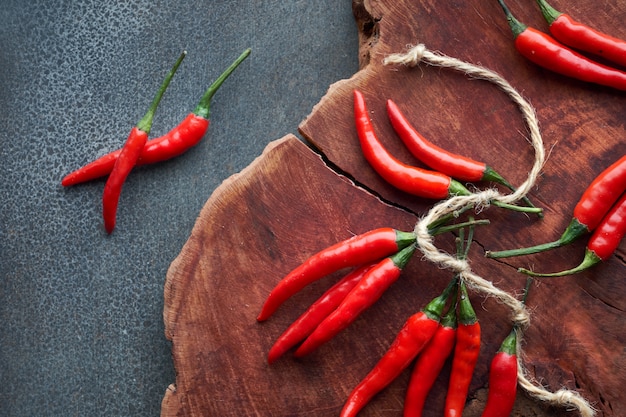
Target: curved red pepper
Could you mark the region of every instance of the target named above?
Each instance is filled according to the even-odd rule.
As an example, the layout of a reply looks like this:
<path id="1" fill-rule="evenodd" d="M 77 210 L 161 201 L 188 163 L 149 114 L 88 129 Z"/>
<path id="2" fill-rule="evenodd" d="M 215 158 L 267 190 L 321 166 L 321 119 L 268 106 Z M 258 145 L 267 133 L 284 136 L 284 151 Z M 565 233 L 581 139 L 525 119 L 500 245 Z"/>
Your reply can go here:
<path id="1" fill-rule="evenodd" d="M 182 61 L 186 55 L 186 50 L 180 56 L 164 80 L 152 102 L 146 114 L 132 130 L 124 145 L 107 181 L 104 188 L 102 200 L 104 225 L 107 233 L 111 234 L 115 226 L 117 209 L 119 200 L 123 185 L 127 177 L 136 164 L 138 158 L 142 149 L 146 142 L 150 131 L 154 114 L 164 93 Z"/>
<path id="2" fill-rule="evenodd" d="M 583 81 L 606 86 L 621 90 L 626 90 L 626 72 L 598 63 L 570 49 L 546 34 L 535 29 L 525 26 L 514 17 L 502 0 L 498 0 L 504 11 L 515 38 L 514 44 L 517 50 L 527 59 L 542 67 L 560 74 Z"/>
<path id="3" fill-rule="evenodd" d="M 354 90 L 354 112 L 357 131 L 364 157 L 377 173 L 396 188 L 417 196 L 433 199 L 444 199 L 455 194 L 468 195 L 469 193 L 462 184 L 441 173 L 422 169 L 405 164 L 395 158 L 382 146 L 373 129 L 363 94 L 359 90 Z"/>
<path id="4" fill-rule="evenodd" d="M 590 238 L 588 242 L 583 260 L 577 267 L 567 270 L 559 272 L 542 274 L 533 272 L 522 268 L 518 271 L 529 275 L 543 277 L 555 277 L 569 275 L 584 271 L 601 262 L 608 260 L 619 246 L 626 233 L 626 195 L 625 193 L 609 212 L 598 226 Z"/>
<path id="5" fill-rule="evenodd" d="M 348 294 L 375 264 L 369 264 L 364 266 L 357 268 L 343 278 L 329 289 L 281 334 L 268 353 L 268 363 L 272 363 L 294 346 L 305 338 L 330 314 L 338 307 Z"/>
<path id="6" fill-rule="evenodd" d="M 506 417 L 511 414 L 516 398 L 518 370 L 517 361 L 516 332 L 514 329 L 503 341 L 499 350 L 491 361 L 489 375 L 489 388 L 487 401 L 481 417 Z"/>
<path id="7" fill-rule="evenodd" d="M 458 312 L 458 323 L 452 367 L 444 411 L 444 417 L 461 417 L 464 409 L 470 384 L 480 351 L 481 329 L 468 297 L 465 285 L 461 280 L 461 291 Z"/>
<path id="8" fill-rule="evenodd" d="M 586 189 L 573 210 L 573 218 L 559 239 L 555 241 L 525 248 L 500 251 L 487 251 L 486 256 L 492 258 L 501 258 L 526 255 L 545 251 L 566 245 L 597 228 L 599 224 L 620 196 L 626 189 L 626 155 L 612 164 L 596 177 Z"/>
<path id="9" fill-rule="evenodd" d="M 415 242 L 415 234 L 403 232 L 390 228 L 380 228 L 353 237 L 326 248 L 309 258 L 283 278 L 270 293 L 264 304 L 260 313 L 257 318 L 258 321 L 263 321 L 269 318 L 282 303 L 309 284 L 343 268 L 352 267 L 372 262 L 386 257 Z"/>
<path id="10" fill-rule="evenodd" d="M 390 98 L 387 102 L 387 113 L 392 126 L 412 155 L 433 169 L 458 180 L 475 182 L 480 181 L 491 181 L 502 185 L 514 191 L 516 190 L 507 180 L 486 163 L 477 161 L 471 158 L 456 154 L 438 147 L 423 136 L 415 129 L 395 103 Z M 526 196 L 522 200 L 530 207 L 535 207 Z"/>
<path id="11" fill-rule="evenodd" d="M 213 96 L 228 77 L 250 53 L 250 49 L 247 49 L 208 88 L 192 113 L 188 114 L 182 122 L 164 135 L 160 137 L 148 140 L 145 144 L 137 160 L 137 165 L 152 164 L 170 159 L 182 154 L 199 143 L 209 127 L 210 105 Z M 62 186 L 70 186 L 102 177 L 110 174 L 116 161 L 121 153 L 121 149 L 109 153 L 65 176 L 62 181 Z"/>
<path id="12" fill-rule="evenodd" d="M 399 277 L 402 271 L 412 256 L 416 248 L 414 244 L 403 249 L 399 252 L 381 261 L 369 270 L 349 293 L 337 308 L 322 321 L 293 354 L 297 357 L 308 355 L 320 346 L 330 340 L 357 319 L 360 314 L 375 303 L 382 295 Z"/>
<path id="13" fill-rule="evenodd" d="M 431 340 L 439 327 L 439 321 L 451 290 L 456 284 L 456 280 L 453 280 L 443 293 L 432 301 L 421 311 L 410 317 L 405 323 L 388 350 L 375 366 L 351 393 L 341 412 L 340 417 L 353 417 L 378 393 L 396 378 L 413 360 Z"/>
<path id="14" fill-rule="evenodd" d="M 577 21 L 567 14 L 558 11 L 544 0 L 537 0 L 543 15 L 548 23 L 550 32 L 557 40 L 573 48 L 600 56 L 621 66 L 626 66 L 626 41 L 601 32 L 587 25 Z"/>
<path id="15" fill-rule="evenodd" d="M 427 396 L 440 373 L 447 359 L 453 351 L 456 338 L 456 313 L 454 304 L 442 319 L 437 331 L 424 349 L 418 357 L 411 374 L 407 391 L 405 397 L 403 417 L 421 417 Z"/>

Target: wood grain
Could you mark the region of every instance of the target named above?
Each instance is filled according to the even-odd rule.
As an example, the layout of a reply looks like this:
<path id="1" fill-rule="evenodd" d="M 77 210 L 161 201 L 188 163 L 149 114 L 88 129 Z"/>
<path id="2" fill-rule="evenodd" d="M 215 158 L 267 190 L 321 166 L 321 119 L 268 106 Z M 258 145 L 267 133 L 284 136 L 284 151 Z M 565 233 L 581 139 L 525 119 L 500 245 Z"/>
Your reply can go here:
<path id="1" fill-rule="evenodd" d="M 298 128 L 312 149 L 291 135 L 272 143 L 253 164 L 221 185 L 207 201 L 187 243 L 167 273 L 164 319 L 178 377 L 165 394 L 162 416 L 337 416 L 348 394 L 384 352 L 405 319 L 439 293 L 450 277 L 449 273 L 416 258 L 400 281 L 371 309 L 349 329 L 308 358 L 296 360 L 288 356 L 269 367 L 265 356 L 276 337 L 338 277 L 329 277 L 309 287 L 284 305 L 268 322 L 260 324 L 254 319 L 269 291 L 280 278 L 314 252 L 352 235 L 385 225 L 411 231 L 416 219 L 435 203 L 404 194 L 384 183 L 362 158 L 352 119 L 352 90 L 364 91 L 376 130 L 390 150 L 404 161 L 419 165 L 402 146 L 386 118 L 385 101 L 392 97 L 423 134 L 439 145 L 487 162 L 514 183 L 522 182 L 534 158 L 520 113 L 506 95 L 490 84 L 447 69 L 384 67 L 381 60 L 390 53 L 403 52 L 408 44 L 424 43 L 429 49 L 498 71 L 535 106 L 550 156 L 531 199 L 546 211 L 544 220 L 491 208 L 480 214 L 492 223 L 477 230 L 471 257 L 473 270 L 511 293 L 519 293 L 526 279 L 515 271 L 521 266 L 547 271 L 569 268 L 582 260 L 585 239 L 549 253 L 498 261 L 483 258 L 484 251 L 524 246 L 557 238 L 570 220 L 573 208 L 588 182 L 626 151 L 624 93 L 560 77 L 526 62 L 513 48 L 511 34 L 497 2 L 371 1 L 352 2 L 360 37 L 359 59 L 362 69 L 350 79 L 336 83 Z M 612 259 L 577 276 L 543 280 L 533 286 L 529 302 L 533 321 L 524 338 L 525 362 L 531 375 L 553 391 L 562 387 L 576 389 L 598 409 L 598 416 L 618 416 L 626 406 L 626 349 L 624 244 Z M 470 294 L 483 328 L 484 340 L 465 415 L 480 416 L 486 393 L 489 361 L 510 328 L 507 310 L 493 300 Z M 551 1 L 554 6 L 619 36 L 626 13 L 618 0 L 603 2 L 600 12 L 594 2 Z M 407 371 L 363 411 L 364 416 L 401 415 Z M 514 416 L 568 416 L 576 413 L 547 407 L 519 393 Z M 511 0 L 508 5 L 520 20 L 545 31 L 545 24 L 533 2 Z M 447 364 L 429 400 L 424 416 L 440 416 L 446 387 Z M 436 240 L 445 250 L 454 250 L 449 238 Z"/>

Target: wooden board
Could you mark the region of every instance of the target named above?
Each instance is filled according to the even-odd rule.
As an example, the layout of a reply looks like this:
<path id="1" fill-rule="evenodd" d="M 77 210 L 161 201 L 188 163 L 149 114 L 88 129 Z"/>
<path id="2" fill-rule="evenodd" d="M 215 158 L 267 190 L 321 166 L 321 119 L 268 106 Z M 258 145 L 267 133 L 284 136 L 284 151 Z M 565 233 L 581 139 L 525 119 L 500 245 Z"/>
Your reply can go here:
<path id="1" fill-rule="evenodd" d="M 171 266 L 166 280 L 164 317 L 167 338 L 171 340 L 177 379 L 167 390 L 162 407 L 162 416 L 337 416 L 349 392 L 380 358 L 406 318 L 439 293 L 450 277 L 449 273 L 418 259 L 374 307 L 338 337 L 304 360 L 286 357 L 269 367 L 265 357 L 275 338 L 338 277 L 331 276 L 309 287 L 285 304 L 268 322 L 260 324 L 254 320 L 267 294 L 280 278 L 316 251 L 352 235 L 385 225 L 409 231 L 434 202 L 409 196 L 385 184 L 361 157 L 352 117 L 352 89 L 357 88 L 365 93 L 375 128 L 389 149 L 402 160 L 415 164 L 390 127 L 384 108 L 387 97 L 397 102 L 422 133 L 441 146 L 484 160 L 517 184 L 523 180 L 534 158 L 519 111 L 502 92 L 485 81 L 471 80 L 459 72 L 423 66 L 414 69 L 382 66 L 382 59 L 390 53 L 403 52 L 407 44 L 424 43 L 429 48 L 498 71 L 536 107 L 549 157 L 532 199 L 547 211 L 544 220 L 494 209 L 481 214 L 493 223 L 479 229 L 470 255 L 475 271 L 513 294 L 522 289 L 526 279 L 515 271 L 520 266 L 550 271 L 568 268 L 580 262 L 585 240 L 549 253 L 501 261 L 484 259 L 484 251 L 524 246 L 557 238 L 570 219 L 573 207 L 588 183 L 609 164 L 625 153 L 624 129 L 626 104 L 624 93 L 559 77 L 526 62 L 512 47 L 512 36 L 497 2 L 384 1 L 352 3 L 361 38 L 359 53 L 362 70 L 350 79 L 336 83 L 300 127 L 302 135 L 333 164 L 331 169 L 318 154 L 291 135 L 272 143 L 253 164 L 221 185 L 206 203 L 186 245 Z M 578 276 L 540 281 L 531 292 L 532 323 L 525 336 L 525 363 L 531 375 L 553 391 L 562 387 L 576 389 L 598 409 L 598 416 L 618 416 L 626 404 L 626 395 L 621 388 L 626 382 L 625 267 L 623 244 L 612 259 Z M 467 416 L 479 416 L 486 396 L 489 360 L 510 328 L 506 309 L 493 300 L 471 294 L 483 327 L 484 340 L 468 403 Z M 616 0 L 605 2 L 601 13 L 594 10 L 598 3 L 553 1 L 553 5 L 619 36 L 626 13 Z M 408 376 L 407 371 L 361 413 L 368 416 L 400 415 Z M 576 414 L 549 408 L 519 393 L 514 416 L 564 416 Z M 510 1 L 509 6 L 522 21 L 545 30 L 540 14 L 532 2 Z M 441 415 L 446 388 L 447 364 L 429 400 L 424 416 Z M 445 250 L 453 250 L 449 238 L 436 240 Z"/>

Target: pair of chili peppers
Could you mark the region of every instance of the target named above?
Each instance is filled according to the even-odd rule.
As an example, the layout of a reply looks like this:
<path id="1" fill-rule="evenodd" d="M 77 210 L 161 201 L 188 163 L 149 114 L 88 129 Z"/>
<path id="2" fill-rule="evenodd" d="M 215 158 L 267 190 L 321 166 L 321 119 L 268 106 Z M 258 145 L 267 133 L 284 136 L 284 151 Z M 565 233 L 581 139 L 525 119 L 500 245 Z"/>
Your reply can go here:
<path id="1" fill-rule="evenodd" d="M 537 0 L 544 16 L 550 25 L 550 31 L 555 38 L 534 28 L 526 26 L 514 17 L 503 0 L 498 0 L 505 14 L 514 36 L 514 43 L 516 48 L 521 55 L 538 65 L 554 72 L 573 78 L 621 90 L 626 90 L 626 72 L 595 61 L 570 48 L 592 53 L 613 61 L 620 65 L 626 65 L 626 42 L 599 32 L 585 25 L 575 21 L 569 16 L 555 10 L 544 0 Z"/>
<path id="2" fill-rule="evenodd" d="M 555 241 L 525 248 L 500 251 L 487 251 L 486 256 L 492 258 L 502 258 L 526 255 L 545 251 L 566 245 L 586 234 L 593 232 L 588 242 L 584 260 L 579 266 L 573 269 L 552 274 L 537 274 L 525 269 L 519 271 L 530 275 L 543 276 L 560 276 L 579 272 L 609 258 L 618 247 L 626 232 L 626 167 L 626 156 L 623 156 L 598 175 L 587 188 L 575 207 L 572 219 L 560 238 Z"/>
<path id="3" fill-rule="evenodd" d="M 163 136 L 146 141 L 137 160 L 136 165 L 152 164 L 170 159 L 182 154 L 199 143 L 207 131 L 210 121 L 210 106 L 213 97 L 224 82 L 249 55 L 252 50 L 246 49 L 206 90 L 194 110 L 182 121 L 175 127 Z M 110 174 L 122 150 L 121 149 L 109 153 L 65 176 L 62 180 L 62 186 L 69 186 L 93 180 Z"/>
<path id="4" fill-rule="evenodd" d="M 494 179 L 493 171 L 484 164 L 451 153 L 438 148 L 415 133 L 393 102 L 389 107 L 389 113 L 395 128 L 401 133 L 401 137 L 408 143 L 411 150 L 419 154 L 428 163 L 437 166 L 438 171 L 432 171 L 405 164 L 398 160 L 386 149 L 378 138 L 370 121 L 369 114 L 363 94 L 359 90 L 354 90 L 354 113 L 358 137 L 364 157 L 376 172 L 389 183 L 399 189 L 415 196 L 432 199 L 444 199 L 457 195 L 472 195 L 469 190 L 453 177 L 457 177 L 461 179 L 471 177 L 475 179 Z M 524 207 L 493 201 L 494 205 L 516 211 L 542 213 L 541 209 L 534 207 Z"/>
<path id="5" fill-rule="evenodd" d="M 117 209 L 120 196 L 125 180 L 135 165 L 146 142 L 149 135 L 154 115 L 162 97 L 170 82 L 186 55 L 184 50 L 164 80 L 145 115 L 131 131 L 112 168 L 111 173 L 105 184 L 102 198 L 104 227 L 108 234 L 112 233 L 115 226 Z"/>

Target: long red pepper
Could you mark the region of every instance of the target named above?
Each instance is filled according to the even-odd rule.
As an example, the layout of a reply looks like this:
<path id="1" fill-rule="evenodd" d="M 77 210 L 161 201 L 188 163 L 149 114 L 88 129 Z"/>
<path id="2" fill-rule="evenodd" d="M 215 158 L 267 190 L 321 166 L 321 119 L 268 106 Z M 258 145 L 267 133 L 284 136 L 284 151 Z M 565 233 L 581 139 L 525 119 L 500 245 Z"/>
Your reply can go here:
<path id="1" fill-rule="evenodd" d="M 247 49 L 223 72 L 205 92 L 195 109 L 178 125 L 161 137 L 148 140 L 145 144 L 137 161 L 137 165 L 152 164 L 170 159 L 182 154 L 199 143 L 209 126 L 210 108 L 211 101 L 214 95 L 228 77 L 250 53 L 250 49 Z M 70 186 L 102 177 L 110 174 L 116 161 L 119 157 L 121 150 L 116 150 L 105 155 L 75 171 L 65 176 L 62 181 L 62 186 Z"/>
<path id="2" fill-rule="evenodd" d="M 500 251 L 487 251 L 486 256 L 492 258 L 504 258 L 531 254 L 545 251 L 566 245 L 595 229 L 605 216 L 620 196 L 626 189 L 626 154 L 608 167 L 594 179 L 584 192 L 574 209 L 572 219 L 566 229 L 558 240 L 530 247 L 524 248 Z"/>
<path id="3" fill-rule="evenodd" d="M 626 66 L 626 41 L 601 32 L 587 25 L 575 20 L 569 15 L 561 12 L 555 9 L 544 0 L 536 0 L 549 26 L 550 33 L 558 40 L 564 44 L 576 49 L 597 55 L 622 66 Z"/>
<path id="4" fill-rule="evenodd" d="M 315 302 L 281 334 L 268 353 L 268 363 L 272 363 L 294 346 L 305 338 L 330 314 L 334 311 L 368 271 L 372 268 L 374 264 L 370 264 L 357 268 L 345 276 L 328 290 Z"/>
<path id="5" fill-rule="evenodd" d="M 298 348 L 294 354 L 298 358 L 309 354 L 323 344 L 330 340 L 357 319 L 360 314 L 375 303 L 382 295 L 399 277 L 402 271 L 412 256 L 416 248 L 414 243 L 393 255 L 384 259 L 369 270 L 349 293 L 337 308 L 323 320 Z"/>
<path id="6" fill-rule="evenodd" d="M 479 354 L 480 348 L 481 328 L 468 297 L 464 282 L 461 279 L 460 288 L 461 291 L 458 306 L 458 323 L 454 353 L 448 390 L 445 403 L 444 413 L 444 417 L 461 417 L 464 409 L 470 384 Z"/>
<path id="7" fill-rule="evenodd" d="M 111 234 L 115 226 L 117 209 L 120 196 L 124 182 L 136 163 L 149 135 L 154 115 L 164 93 L 182 61 L 186 55 L 186 51 L 183 51 L 173 67 L 167 75 L 152 102 L 147 112 L 132 130 L 123 147 L 107 181 L 104 188 L 102 200 L 104 225 L 107 233 Z"/>
<path id="8" fill-rule="evenodd" d="M 518 371 L 517 360 L 517 336 L 516 331 L 514 328 L 507 337 L 503 341 L 498 351 L 491 361 L 489 375 L 489 388 L 487 401 L 481 417 L 506 417 L 510 416 L 512 410 L 516 399 Z"/>
<path id="9" fill-rule="evenodd" d="M 392 126 L 411 154 L 431 168 L 458 180 L 475 182 L 480 181 L 491 181 L 503 185 L 512 190 L 516 190 L 510 183 L 491 167 L 484 163 L 443 149 L 431 142 L 416 130 L 393 100 L 389 99 L 387 103 L 387 113 Z M 533 208 L 533 205 L 528 198 L 524 197 L 524 202 Z"/>
<path id="10" fill-rule="evenodd" d="M 351 393 L 341 412 L 340 417 L 353 417 L 378 393 L 388 385 L 405 369 L 436 334 L 443 310 L 449 297 L 450 292 L 456 285 L 456 280 L 453 280 L 443 293 L 432 301 L 421 311 L 411 316 L 405 323 L 388 350 L 375 366 Z"/>
<path id="11" fill-rule="evenodd" d="M 552 273 L 537 273 L 522 268 L 518 271 L 529 275 L 543 277 L 555 277 L 575 274 L 583 271 L 603 261 L 608 260 L 619 246 L 623 238 L 626 234 L 626 194 L 624 194 L 598 226 L 588 241 L 583 260 L 577 267 L 564 271 Z"/>
<path id="12" fill-rule="evenodd" d="M 456 337 L 456 303 L 453 303 L 448 312 L 442 319 L 437 331 L 424 349 L 419 355 L 413 368 L 405 397 L 403 417 L 421 417 L 425 402 L 430 391 L 442 369 L 447 359 L 451 354 L 454 348 Z"/>
<path id="13" fill-rule="evenodd" d="M 269 318 L 285 301 L 303 288 L 311 283 L 343 268 L 352 267 L 372 262 L 393 254 L 415 242 L 415 234 L 401 231 L 390 228 L 379 228 L 350 238 L 326 248 L 310 257 L 287 275 L 276 285 L 267 298 L 256 320 L 263 321 Z"/>
<path id="14" fill-rule="evenodd" d="M 523 24 L 516 19 L 502 0 L 498 0 L 505 13 L 515 39 L 514 43 L 517 50 L 526 58 L 538 65 L 554 72 L 583 81 L 606 86 L 621 90 L 626 90 L 626 72 L 615 69 L 592 60 L 572 50 L 546 34 Z"/>
<path id="15" fill-rule="evenodd" d="M 364 157 L 376 172 L 390 184 L 399 189 L 413 195 L 425 198 L 436 199 L 444 199 L 456 195 L 471 195 L 470 191 L 459 182 L 440 172 L 426 170 L 403 163 L 390 154 L 379 140 L 373 128 L 363 94 L 359 90 L 354 90 L 354 113 L 357 132 Z M 532 207 L 521 207 L 493 201 L 493 205 L 517 211 L 539 213 L 543 210 Z"/>

